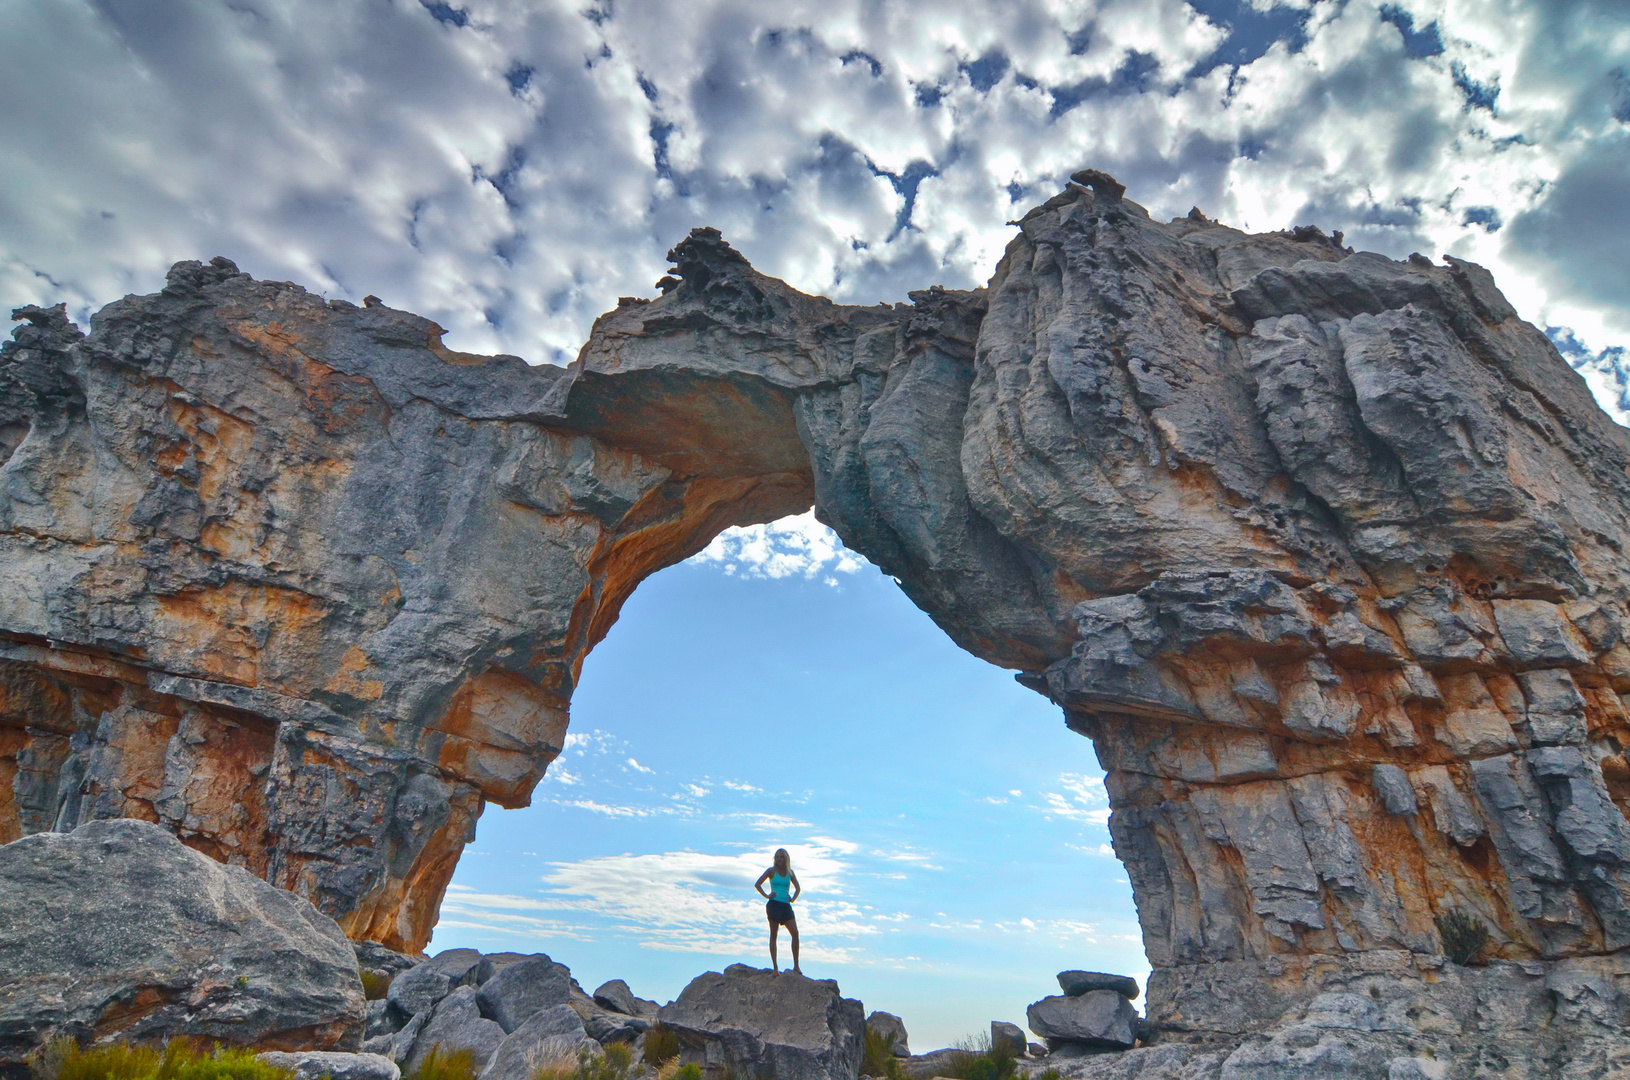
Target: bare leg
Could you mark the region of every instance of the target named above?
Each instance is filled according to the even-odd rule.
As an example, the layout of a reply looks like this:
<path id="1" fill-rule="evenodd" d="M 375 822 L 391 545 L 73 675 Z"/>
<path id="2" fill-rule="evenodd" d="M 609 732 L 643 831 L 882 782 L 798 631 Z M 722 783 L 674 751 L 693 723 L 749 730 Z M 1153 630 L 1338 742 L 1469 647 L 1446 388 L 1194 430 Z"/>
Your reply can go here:
<path id="1" fill-rule="evenodd" d="M 777 940 L 779 927 L 773 920 L 769 920 L 769 950 L 772 962 L 772 968 L 779 972 L 777 956 Z"/>
<path id="2" fill-rule="evenodd" d="M 790 938 L 794 965 L 793 969 L 794 973 L 802 974 L 799 964 L 799 935 L 796 920 L 792 919 L 786 923 Z"/>

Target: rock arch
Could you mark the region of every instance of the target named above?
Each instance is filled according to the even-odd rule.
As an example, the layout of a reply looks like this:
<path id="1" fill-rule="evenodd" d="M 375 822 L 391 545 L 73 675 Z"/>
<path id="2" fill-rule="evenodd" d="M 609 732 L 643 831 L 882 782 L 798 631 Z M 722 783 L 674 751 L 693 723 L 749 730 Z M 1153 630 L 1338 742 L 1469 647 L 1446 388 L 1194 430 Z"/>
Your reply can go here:
<path id="1" fill-rule="evenodd" d="M 177 264 L 163 292 L 110 304 L 82 336 L 59 309 L 28 308 L 0 366 L 0 839 L 105 816 L 163 821 L 190 844 L 308 896 L 356 937 L 420 946 L 484 800 L 520 806 L 560 747 L 579 664 L 641 578 L 696 551 L 721 530 L 814 507 L 850 547 L 878 563 L 956 642 L 1057 701 L 1106 766 L 1116 852 L 1127 865 L 1151 962 L 1150 1016 L 1166 1030 L 1236 1034 L 1262 1027 L 1322 987 L 1369 977 L 1439 979 L 1436 915 L 1468 910 L 1491 930 L 1494 955 L 1610 975 L 1630 937 L 1630 736 L 1626 558 L 1630 437 L 1477 265 L 1355 253 L 1315 229 L 1251 236 L 1195 215 L 1160 223 L 1090 170 L 1025 218 L 986 290 L 913 292 L 909 305 L 842 307 L 758 274 L 711 229 L 691 233 L 658 300 L 622 299 L 566 371 L 447 351 L 434 323 L 372 303 L 360 308 L 240 274 L 228 261 Z"/>

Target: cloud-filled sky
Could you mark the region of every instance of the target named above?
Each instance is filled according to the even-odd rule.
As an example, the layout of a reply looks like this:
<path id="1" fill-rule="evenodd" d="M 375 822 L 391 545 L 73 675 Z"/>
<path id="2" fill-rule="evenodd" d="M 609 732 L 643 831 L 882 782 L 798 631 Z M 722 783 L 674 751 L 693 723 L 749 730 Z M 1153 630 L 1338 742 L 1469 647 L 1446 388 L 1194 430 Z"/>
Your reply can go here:
<path id="1" fill-rule="evenodd" d="M 1488 265 L 1524 317 L 1545 328 L 1622 422 L 1630 408 L 1630 2 L 1614 0 L 397 0 L 0 0 L 0 304 L 65 302 L 78 321 L 123 293 L 156 291 L 171 261 L 225 254 L 249 272 L 358 302 L 368 293 L 441 322 L 451 347 L 565 363 L 619 295 L 652 295 L 669 247 L 695 225 L 715 225 L 763 271 L 846 302 L 902 301 L 908 288 L 982 285 L 1024 213 L 1085 165 L 1112 171 L 1156 217 L 1203 212 L 1254 231 L 1311 223 L 1390 256 L 1452 254 Z M 1043 700 L 953 648 L 889 583 L 808 519 L 736 533 L 644 585 L 585 669 L 569 747 L 527 811 L 489 812 L 451 892 L 436 943 L 550 950 L 588 982 L 625 976 L 639 993 L 667 999 L 702 968 L 761 956 L 761 912 L 746 889 L 774 845 L 788 845 L 806 882 L 810 964 L 876 1006 L 905 1014 L 919 1049 L 1021 1014 L 1061 966 L 1144 968 L 1122 870 L 1105 849 L 1105 798 L 1090 750 Z"/>
<path id="2" fill-rule="evenodd" d="M 358 301 L 367 293 L 441 321 L 455 347 L 564 362 L 619 294 L 651 295 L 668 247 L 695 224 L 715 224 L 764 271 L 849 302 L 899 301 L 908 288 L 983 284 L 1012 232 L 1005 222 L 1058 190 L 1070 171 L 1090 164 L 1113 172 L 1158 216 L 1190 209 L 1257 231 L 1312 222 L 1387 255 L 1451 253 L 1490 265 L 1525 317 L 1555 330 L 1577 361 L 1610 369 L 1630 330 L 1630 5 L 1617 0 L 646 0 L 3 0 L 8 32 L 0 43 L 0 302 L 67 302 L 77 318 L 125 292 L 154 290 L 171 260 L 225 254 L 249 271 Z M 1595 382 L 1610 403 L 1624 391 L 1611 370 Z"/>

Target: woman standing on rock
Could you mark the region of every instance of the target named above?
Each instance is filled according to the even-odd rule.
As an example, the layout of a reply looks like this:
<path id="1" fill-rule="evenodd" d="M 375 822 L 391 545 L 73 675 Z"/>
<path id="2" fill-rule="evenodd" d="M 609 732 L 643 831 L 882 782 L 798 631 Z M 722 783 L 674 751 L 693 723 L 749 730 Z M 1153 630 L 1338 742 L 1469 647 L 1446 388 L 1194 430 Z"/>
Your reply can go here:
<path id="1" fill-rule="evenodd" d="M 779 927 L 785 924 L 790 934 L 794 973 L 802 974 L 799 964 L 799 938 L 796 920 L 791 904 L 801 893 L 801 886 L 791 868 L 790 855 L 783 847 L 775 852 L 772 866 L 764 871 L 755 883 L 755 890 L 767 899 L 766 910 L 769 926 L 769 950 L 773 966 L 778 974 L 777 941 Z M 767 880 L 771 891 L 763 889 Z"/>

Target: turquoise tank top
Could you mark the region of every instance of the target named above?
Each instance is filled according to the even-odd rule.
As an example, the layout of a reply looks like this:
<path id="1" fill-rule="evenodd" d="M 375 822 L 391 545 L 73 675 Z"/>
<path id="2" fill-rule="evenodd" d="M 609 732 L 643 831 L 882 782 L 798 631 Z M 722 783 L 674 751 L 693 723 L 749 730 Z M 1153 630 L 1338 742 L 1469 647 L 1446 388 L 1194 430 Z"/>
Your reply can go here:
<path id="1" fill-rule="evenodd" d="M 790 877 L 772 874 L 769 882 L 773 900 L 790 903 Z"/>

